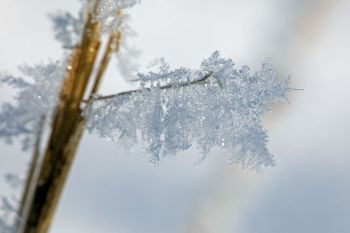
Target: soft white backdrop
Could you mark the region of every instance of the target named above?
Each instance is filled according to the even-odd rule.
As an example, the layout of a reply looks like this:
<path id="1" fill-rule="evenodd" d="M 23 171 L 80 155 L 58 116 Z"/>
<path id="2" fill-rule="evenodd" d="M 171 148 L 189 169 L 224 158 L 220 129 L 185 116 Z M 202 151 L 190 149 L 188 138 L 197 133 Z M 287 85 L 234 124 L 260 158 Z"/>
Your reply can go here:
<path id="1" fill-rule="evenodd" d="M 350 14 L 350 2 L 346 0 L 215 0 L 181 0 L 175 1 L 145 0 L 130 11 L 133 18 L 132 25 L 138 34 L 135 44 L 142 52 L 139 59 L 140 63 L 146 64 L 155 57 L 165 57 L 172 67 L 184 66 L 195 67 L 214 50 L 220 50 L 224 56 L 232 57 L 238 66 L 248 63 L 254 71 L 267 56 L 273 58 L 282 76 L 292 75 L 292 85 L 305 90 L 289 93 L 290 104 L 274 106 L 274 112 L 265 116 L 265 124 L 270 136 L 269 150 L 275 155 L 277 166 L 265 169 L 261 175 L 225 163 L 227 156 L 218 151 L 214 152 L 202 164 L 194 166 L 198 156 L 194 150 L 164 161 L 155 167 L 142 157 L 128 154 L 115 142 L 109 142 L 92 135 L 85 134 L 58 209 L 51 233 L 119 232 L 124 233 L 230 233 L 265 233 L 278 232 L 293 233 L 328 232 L 350 233 L 350 205 L 349 166 L 350 110 L 350 72 L 348 64 L 350 60 Z M 58 43 L 54 41 L 47 14 L 60 9 L 75 12 L 79 7 L 79 1 L 63 0 L 58 1 L 32 0 L 1 0 L 0 41 L 0 70 L 16 71 L 16 66 L 23 63 L 33 64 L 41 61 L 60 58 L 61 50 Z M 10 146 L 0 143 L 0 173 L 15 171 L 22 175 L 30 153 L 22 153 L 16 145 Z M 102 88 L 102 93 L 110 93 L 130 88 L 121 78 L 113 63 Z M 12 92 L 1 88 L 0 97 L 3 102 Z M 0 182 L 0 193 L 8 193 L 7 186 Z"/>

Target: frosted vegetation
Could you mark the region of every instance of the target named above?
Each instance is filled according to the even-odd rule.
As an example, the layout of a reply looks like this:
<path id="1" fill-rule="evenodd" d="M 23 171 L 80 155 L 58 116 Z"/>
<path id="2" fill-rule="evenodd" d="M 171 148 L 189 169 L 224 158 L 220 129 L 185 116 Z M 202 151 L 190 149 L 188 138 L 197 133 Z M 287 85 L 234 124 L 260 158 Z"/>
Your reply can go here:
<path id="1" fill-rule="evenodd" d="M 169 70 L 167 65 L 161 66 L 158 72 L 138 73 L 137 80 L 140 84 L 140 89 L 117 94 L 106 99 L 97 97 L 85 113 L 88 123 L 89 131 L 97 132 L 101 137 L 112 139 L 125 138 L 129 140 L 143 142 L 151 161 L 156 162 L 163 157 L 172 156 L 195 145 L 205 155 L 215 146 L 231 152 L 230 162 L 239 163 L 247 167 L 256 167 L 262 165 L 273 165 L 272 157 L 266 148 L 267 135 L 262 125 L 262 115 L 269 111 L 268 104 L 286 100 L 285 94 L 289 89 L 288 80 L 282 81 L 278 79 L 272 64 L 268 61 L 263 64 L 260 71 L 251 74 L 247 66 L 236 69 L 231 59 L 223 59 L 217 51 L 208 58 L 203 60 L 199 69 L 180 68 L 175 70 Z M 1 75 L 1 83 L 11 86 L 19 90 L 14 102 L 2 103 L 0 115 L 0 137 L 9 142 L 18 137 L 22 138 L 24 148 L 30 147 L 32 138 L 35 133 L 39 119 L 44 115 L 50 115 L 57 101 L 57 91 L 65 71 L 65 62 L 51 62 L 31 67 L 25 66 L 20 69 L 26 78 L 20 78 L 5 74 Z"/>
<path id="2" fill-rule="evenodd" d="M 237 163 L 250 168 L 273 165 L 273 159 L 266 147 L 268 136 L 262 125 L 262 116 L 269 111 L 268 104 L 286 100 L 286 92 L 290 89 L 288 80 L 279 80 L 270 61 L 263 63 L 261 70 L 252 73 L 246 65 L 237 69 L 231 59 L 221 57 L 219 52 L 215 51 L 209 58 L 203 60 L 197 70 L 183 67 L 171 71 L 163 59 L 158 72 L 138 73 L 133 78 L 139 83 L 140 89 L 117 94 L 109 98 L 96 98 L 84 113 L 88 121 L 89 132 L 95 132 L 104 138 L 117 140 L 121 139 L 142 143 L 151 161 L 156 162 L 165 157 L 173 156 L 191 147 L 196 147 L 205 156 L 216 146 L 231 153 L 229 162 Z M 36 128 L 41 117 L 46 116 L 48 125 L 57 101 L 58 91 L 66 70 L 66 60 L 49 63 L 32 66 L 22 66 L 20 70 L 24 77 L 17 77 L 4 73 L 0 75 L 1 85 L 7 85 L 19 90 L 13 102 L 1 103 L 0 120 L 0 138 L 10 143 L 13 139 L 21 138 L 24 150 L 31 147 Z M 101 0 L 98 6 L 98 14 L 95 20 L 100 20 L 103 26 L 102 31 L 107 32 L 119 29 L 128 34 L 132 31 L 121 17 L 129 17 L 126 13 L 119 17 L 118 11 L 135 5 L 138 1 L 121 1 Z M 77 18 L 68 13 L 50 15 L 54 24 L 55 36 L 62 44 L 64 48 L 70 48 L 76 44 L 82 30 L 83 12 Z M 91 1 L 86 1 L 84 7 L 91 7 Z"/>
<path id="3" fill-rule="evenodd" d="M 171 157 L 194 146 L 204 157 L 215 147 L 230 153 L 229 163 L 238 163 L 244 167 L 258 169 L 262 166 L 270 166 L 274 164 L 273 158 L 267 149 L 268 135 L 262 124 L 262 117 L 269 109 L 269 104 L 286 100 L 286 93 L 289 89 L 289 80 L 280 80 L 270 61 L 266 61 L 258 72 L 251 72 L 247 66 L 237 68 L 231 59 L 221 57 L 218 51 L 213 52 L 210 56 L 202 61 L 197 69 L 182 67 L 171 71 L 163 58 L 158 61 L 159 69 L 148 73 L 135 72 L 135 67 L 130 61 L 136 53 L 125 44 L 126 39 L 135 35 L 128 23 L 129 14 L 124 10 L 135 5 L 138 1 L 101 0 L 97 6 L 97 16 L 93 19 L 101 22 L 101 31 L 105 33 L 121 31 L 123 35 L 119 58 L 121 72 L 127 80 L 134 79 L 139 85 L 139 89 L 120 93 L 107 97 L 95 96 L 93 101 L 89 102 L 83 113 L 88 122 L 87 127 L 90 132 L 94 132 L 104 138 L 112 140 L 125 140 L 132 144 L 142 144 L 145 153 L 152 162 L 156 163 L 165 157 Z M 23 76 L 19 77 L 6 73 L 0 73 L 0 88 L 10 87 L 16 89 L 16 95 L 11 102 L 0 102 L 0 138 L 9 144 L 14 140 L 20 140 L 24 150 L 32 148 L 35 135 L 40 121 L 45 116 L 45 129 L 49 130 L 52 116 L 58 101 L 58 93 L 67 68 L 67 54 L 61 61 L 49 62 L 31 66 L 26 65 L 18 68 Z M 54 25 L 55 37 L 68 52 L 79 42 L 86 9 L 93 7 L 93 1 L 83 1 L 82 11 L 76 17 L 69 13 L 58 13 L 50 15 Z M 13 200 L 3 197 L 2 201 L 0 223 L 0 232 L 12 232 L 13 228 L 9 221 L 15 209 Z"/>
<path id="4" fill-rule="evenodd" d="M 100 136 L 113 139 L 126 137 L 131 140 L 145 142 L 146 152 L 150 155 L 151 161 L 156 162 L 164 157 L 173 156 L 193 146 L 197 147 L 205 156 L 215 146 L 231 152 L 230 162 L 239 163 L 246 167 L 256 167 L 262 165 L 273 165 L 273 159 L 266 148 L 267 136 L 261 121 L 263 114 L 269 111 L 268 103 L 281 101 L 285 100 L 285 94 L 288 89 L 288 81 L 279 81 L 270 62 L 265 62 L 260 71 L 252 74 L 246 66 L 236 70 L 231 59 L 223 59 L 217 51 L 208 58 L 203 60 L 199 69 L 180 68 L 175 70 L 162 69 L 158 72 L 138 73 L 138 79 L 142 88 L 138 91 L 122 93 L 109 100 L 102 101 L 95 101 L 87 115 L 89 122 L 88 127 L 90 131 L 96 131 Z"/>

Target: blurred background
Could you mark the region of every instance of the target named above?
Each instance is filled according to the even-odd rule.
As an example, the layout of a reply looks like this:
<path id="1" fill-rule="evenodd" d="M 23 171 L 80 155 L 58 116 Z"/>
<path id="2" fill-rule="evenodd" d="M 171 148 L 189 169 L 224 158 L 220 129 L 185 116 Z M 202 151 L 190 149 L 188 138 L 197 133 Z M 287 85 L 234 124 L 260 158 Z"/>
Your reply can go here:
<path id="1" fill-rule="evenodd" d="M 244 170 L 226 163 L 228 155 L 214 150 L 207 159 L 199 165 L 194 165 L 199 157 L 197 151 L 192 150 L 154 166 L 141 156 L 129 154 L 116 142 L 106 141 L 86 132 L 81 144 L 55 218 L 50 233 L 115 233 L 271 233 L 275 232 L 294 233 L 350 233 L 350 156 L 350 125 L 348 121 L 350 117 L 350 68 L 350 0 L 185 0 L 144 0 L 130 11 L 132 18 L 131 24 L 138 35 L 133 44 L 141 51 L 139 59 L 140 64 L 146 64 L 154 58 L 163 57 L 169 62 L 172 68 L 183 66 L 195 68 L 216 49 L 225 57 L 231 57 L 238 66 L 248 64 L 253 71 L 259 69 L 262 62 L 268 57 L 273 59 L 282 78 L 292 77 L 292 87 L 305 89 L 288 93 L 289 103 L 274 105 L 273 112 L 266 115 L 264 121 L 270 137 L 268 148 L 275 157 L 277 166 L 263 169 L 261 173 Z M 33 64 L 50 59 L 60 59 L 62 52 L 59 43 L 54 40 L 48 14 L 59 10 L 78 11 L 81 2 L 68 0 L 1 0 L 0 17 L 0 69 L 16 73 L 16 66 L 24 63 Z M 32 153 L 22 152 L 18 144 L 8 145 L 0 143 L 0 173 L 14 172 L 24 177 L 26 165 Z M 131 88 L 122 79 L 112 63 L 102 88 L 103 95 Z M 14 91 L 2 88 L 0 94 L 1 101 L 8 99 Z M 0 185 L 0 194 L 12 193 L 2 179 Z"/>

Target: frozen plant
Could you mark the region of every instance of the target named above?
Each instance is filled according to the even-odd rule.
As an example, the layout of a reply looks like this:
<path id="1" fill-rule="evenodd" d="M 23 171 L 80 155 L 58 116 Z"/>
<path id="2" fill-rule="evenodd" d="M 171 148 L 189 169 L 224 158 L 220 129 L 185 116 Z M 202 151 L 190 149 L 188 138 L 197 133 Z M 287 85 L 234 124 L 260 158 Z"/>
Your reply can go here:
<path id="1" fill-rule="evenodd" d="M 289 80 L 279 80 L 271 61 L 264 62 L 260 70 L 252 73 L 246 65 L 237 69 L 231 59 L 222 57 L 218 51 L 213 52 L 209 57 L 203 60 L 197 69 L 180 67 L 172 70 L 163 58 L 157 60 L 159 71 L 137 72 L 133 61 L 137 53 L 126 41 L 136 35 L 128 24 L 129 16 L 126 10 L 136 4 L 137 0 L 85 0 L 78 18 L 69 13 L 52 14 L 56 39 L 61 42 L 65 52 L 62 61 L 49 62 L 33 66 L 21 66 L 22 78 L 5 73 L 0 73 L 0 87 L 9 86 L 17 90 L 15 98 L 11 101 L 0 103 L 0 138 L 9 143 L 18 138 L 22 140 L 23 149 L 32 148 L 34 152 L 27 179 L 22 199 L 17 223 L 19 232 L 31 232 L 46 233 L 50 224 L 52 215 L 46 213 L 54 213 L 84 128 L 105 138 L 115 140 L 127 140 L 131 144 L 142 143 L 145 153 L 151 162 L 158 163 L 161 159 L 174 156 L 192 147 L 196 147 L 204 159 L 214 147 L 230 153 L 229 162 L 251 169 L 274 165 L 274 159 L 267 149 L 268 135 L 262 124 L 262 116 L 269 111 L 269 104 L 286 100 L 286 94 L 289 89 Z M 132 80 L 140 85 L 138 89 L 105 96 L 98 94 L 99 87 L 112 53 L 117 53 L 120 72 L 126 80 Z M 0 230 L 9 231 L 14 228 L 7 224 L 7 215 L 16 208 L 5 197 L 2 201 L 4 217 L 0 219 Z M 41 147 L 42 135 L 47 144 Z"/>
<path id="2" fill-rule="evenodd" d="M 141 86 L 139 90 L 121 93 L 111 96 L 107 99 L 101 98 L 96 98 L 86 113 L 89 131 L 97 131 L 100 136 L 111 139 L 123 137 L 136 141 L 140 140 L 145 143 L 146 152 L 150 155 L 150 160 L 154 162 L 158 161 L 163 157 L 172 156 L 195 145 L 205 155 L 214 147 L 219 147 L 231 152 L 230 162 L 239 163 L 246 167 L 252 168 L 262 165 L 273 165 L 273 159 L 266 147 L 268 138 L 261 121 L 263 114 L 269 111 L 268 104 L 286 100 L 285 94 L 289 89 L 288 80 L 283 81 L 279 80 L 270 61 L 264 63 L 260 71 L 251 74 L 247 66 L 237 69 L 231 59 L 223 59 L 217 50 L 207 59 L 202 62 L 199 69 L 180 68 L 175 70 L 161 69 L 157 72 L 138 73 L 137 80 Z M 29 146 L 30 139 L 37 126 L 38 119 L 52 111 L 57 100 L 57 91 L 64 74 L 64 62 L 55 62 L 31 67 L 22 67 L 21 72 L 32 78 L 31 82 L 8 75 L 2 75 L 1 82 L 19 89 L 19 93 L 14 103 L 3 103 L 0 115 L 0 137 L 9 141 L 15 137 L 22 136 L 24 149 Z"/>
<path id="3" fill-rule="evenodd" d="M 159 72 L 139 73 L 135 77 L 141 88 L 137 90 L 117 94 L 108 98 L 96 98 L 89 102 L 89 106 L 84 113 L 88 121 L 87 127 L 89 131 L 96 132 L 101 136 L 110 139 L 123 138 L 144 143 L 145 151 L 149 155 L 152 162 L 158 162 L 161 158 L 172 156 L 193 146 L 199 149 L 203 156 L 207 155 L 213 147 L 218 147 L 231 152 L 230 163 L 239 163 L 245 167 L 256 168 L 262 165 L 266 166 L 273 165 L 273 159 L 266 147 L 268 136 L 262 125 L 262 115 L 269 111 L 268 104 L 286 100 L 285 94 L 289 89 L 288 80 L 279 80 L 270 61 L 264 63 L 260 71 L 252 73 L 246 65 L 237 69 L 231 59 L 222 58 L 217 50 L 209 58 L 203 60 L 198 69 L 180 68 L 171 71 L 163 58 Z M 2 85 L 9 85 L 19 90 L 14 102 L 2 103 L 0 114 L 0 137 L 10 143 L 15 137 L 23 137 L 23 149 L 31 146 L 31 138 L 41 116 L 46 115 L 50 119 L 58 99 L 58 91 L 65 73 L 67 62 L 64 58 L 62 62 L 51 62 L 30 67 L 23 65 L 20 69 L 23 75 L 31 79 L 15 77 L 4 73 L 0 75 L 0 81 Z M 118 30 L 125 31 L 128 26 L 123 26 L 120 10 L 133 6 L 137 1 L 122 1 L 102 0 L 97 2 L 97 13 L 95 19 L 101 22 L 102 32 L 114 32 Z M 57 15 L 51 15 L 56 33 L 56 38 L 62 42 L 64 48 L 71 48 L 76 41 L 72 37 L 81 33 L 82 16 L 75 18 L 69 13 Z M 92 7 L 92 1 L 86 1 L 86 7 Z"/>
<path id="4" fill-rule="evenodd" d="M 264 63 L 260 71 L 252 74 L 247 66 L 236 69 L 231 59 L 223 59 L 217 50 L 207 59 L 202 62 L 199 69 L 180 68 L 172 71 L 165 70 L 154 73 L 138 73 L 138 80 L 143 87 L 136 91 L 121 93 L 114 96 L 110 96 L 108 100 L 95 100 L 87 116 L 89 120 L 88 127 L 91 131 L 97 131 L 99 135 L 110 139 L 125 137 L 135 141 L 142 140 L 145 144 L 146 151 L 150 156 L 151 161 L 156 162 L 163 157 L 172 156 L 195 145 L 205 156 L 214 147 L 219 147 L 231 152 L 230 162 L 239 163 L 246 167 L 252 168 L 262 165 L 268 166 L 273 164 L 273 159 L 266 147 L 267 135 L 262 125 L 262 115 L 269 111 L 268 104 L 285 100 L 285 94 L 289 89 L 288 80 L 282 81 L 278 79 L 270 61 Z"/>

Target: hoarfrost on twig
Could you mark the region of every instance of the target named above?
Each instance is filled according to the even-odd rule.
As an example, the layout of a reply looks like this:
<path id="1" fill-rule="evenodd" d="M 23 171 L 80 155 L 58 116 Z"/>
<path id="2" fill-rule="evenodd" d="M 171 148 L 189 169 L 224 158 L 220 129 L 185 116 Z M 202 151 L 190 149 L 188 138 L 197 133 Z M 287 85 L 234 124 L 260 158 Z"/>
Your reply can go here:
<path id="1" fill-rule="evenodd" d="M 284 81 L 279 80 L 270 61 L 264 63 L 260 71 L 252 74 L 247 66 L 236 69 L 231 59 L 223 59 L 216 50 L 209 58 L 204 60 L 198 70 L 182 68 L 171 71 L 167 70 L 138 75 L 143 87 L 140 91 L 127 92 L 106 100 L 97 101 L 90 110 L 88 114 L 90 131 L 97 131 L 100 136 L 111 139 L 121 137 L 128 137 L 132 140 L 137 141 L 141 139 L 145 144 L 145 152 L 149 154 L 151 161 L 156 162 L 163 157 L 172 156 L 192 146 L 197 147 L 204 155 L 208 154 L 213 147 L 218 147 L 231 152 L 230 163 L 241 163 L 244 167 L 257 168 L 262 165 L 266 166 L 273 165 L 273 159 L 266 147 L 268 136 L 262 125 L 262 115 L 268 111 L 268 103 L 287 100 L 285 95 L 289 88 L 288 80 Z M 190 85 L 182 85 L 199 79 L 209 73 L 211 77 L 207 82 Z M 165 88 L 169 83 L 173 84 L 172 88 Z"/>

